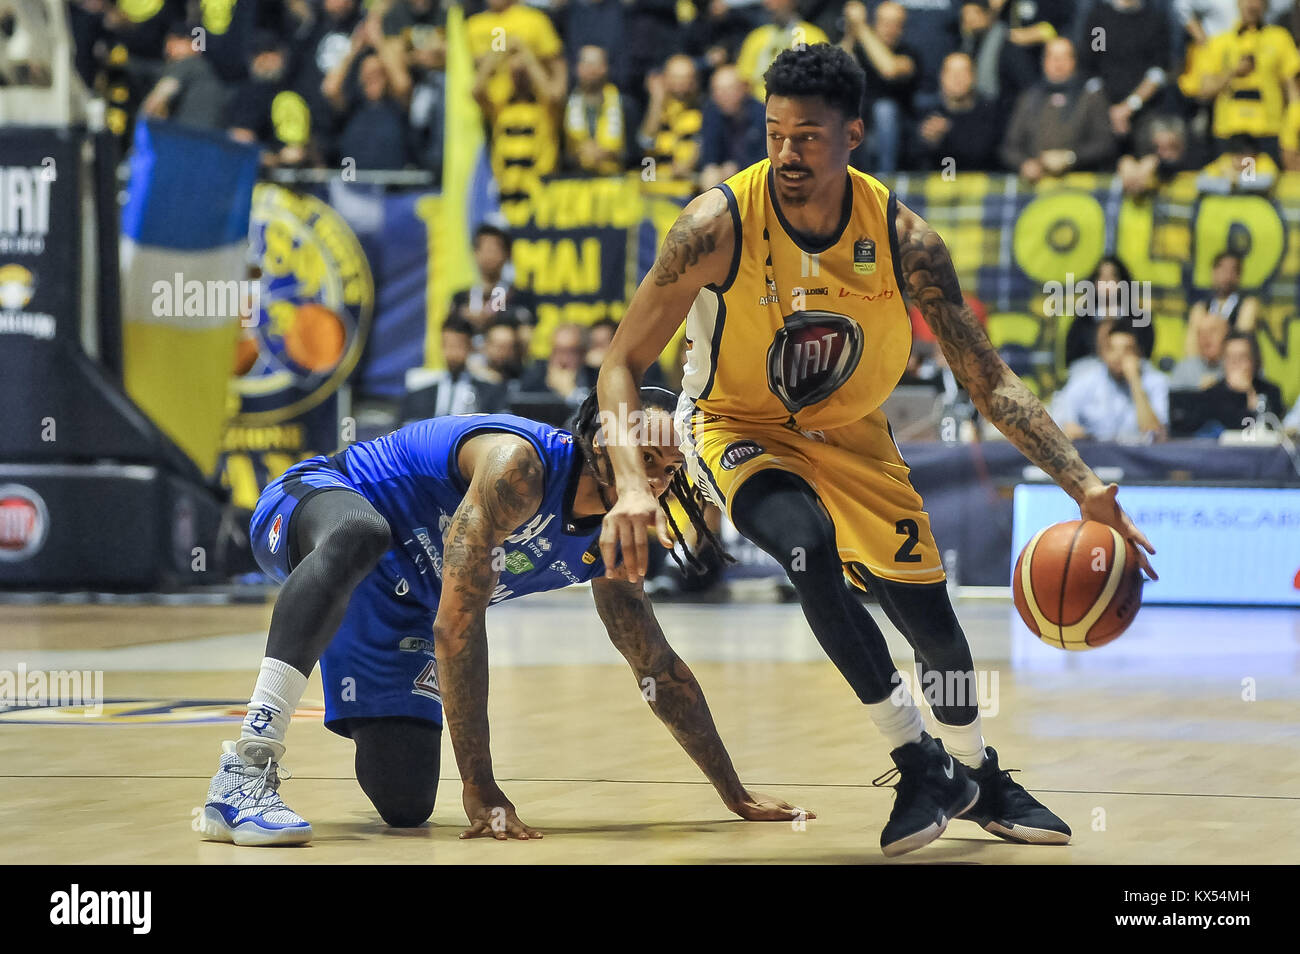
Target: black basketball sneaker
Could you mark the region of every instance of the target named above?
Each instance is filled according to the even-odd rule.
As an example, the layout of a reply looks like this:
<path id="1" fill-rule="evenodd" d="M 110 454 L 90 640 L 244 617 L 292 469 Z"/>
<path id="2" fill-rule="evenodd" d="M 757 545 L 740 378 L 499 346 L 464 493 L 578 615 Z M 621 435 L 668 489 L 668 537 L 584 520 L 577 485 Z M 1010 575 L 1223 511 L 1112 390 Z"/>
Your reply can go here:
<path id="1" fill-rule="evenodd" d="M 1010 771 L 999 768 L 997 752 L 990 746 L 986 746 L 984 764 L 977 770 L 966 768 L 967 774 L 979 784 L 979 799 L 961 818 L 974 822 L 989 832 L 1007 841 L 1026 844 L 1067 844 L 1071 837 L 1071 830 L 1065 822 L 1031 796 L 1023 787 L 1010 778 Z"/>
<path id="2" fill-rule="evenodd" d="M 896 767 L 873 780 L 872 784 L 878 787 L 887 785 L 895 778 L 895 799 L 889 820 L 881 834 L 881 847 L 885 856 L 892 857 L 923 847 L 939 837 L 953 818 L 961 815 L 976 803 L 980 793 L 978 785 L 968 776 L 964 767 L 949 755 L 938 740 L 923 732 L 920 741 L 901 746 L 890 753 Z"/>

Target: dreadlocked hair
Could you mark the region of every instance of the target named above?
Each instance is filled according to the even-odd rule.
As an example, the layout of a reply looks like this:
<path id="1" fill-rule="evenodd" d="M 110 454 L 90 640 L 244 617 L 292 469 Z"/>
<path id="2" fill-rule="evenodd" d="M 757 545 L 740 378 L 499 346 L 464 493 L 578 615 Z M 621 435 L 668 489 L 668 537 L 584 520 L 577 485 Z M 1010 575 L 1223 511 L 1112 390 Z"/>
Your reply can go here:
<path id="1" fill-rule="evenodd" d="M 736 563 L 707 524 L 703 514 L 707 502 L 697 486 L 691 485 L 683 467 L 675 473 L 659 503 L 673 538 L 678 545 L 668 552 L 683 574 L 696 575 L 707 573 L 709 568 L 701 558 L 711 551 L 724 562 Z M 609 508 L 605 487 L 614 484 L 613 468 L 607 453 L 602 460 L 595 450 L 595 438 L 601 427 L 598 398 L 594 388 L 570 419 L 567 427 L 597 479 L 602 503 Z M 673 416 L 678 397 L 666 388 L 644 387 L 638 392 L 644 409 L 657 408 Z M 675 498 L 689 519 L 699 541 L 703 541 L 703 546 L 697 553 L 687 542 L 671 511 L 669 496 Z M 677 552 L 679 547 L 685 557 L 685 563 Z"/>

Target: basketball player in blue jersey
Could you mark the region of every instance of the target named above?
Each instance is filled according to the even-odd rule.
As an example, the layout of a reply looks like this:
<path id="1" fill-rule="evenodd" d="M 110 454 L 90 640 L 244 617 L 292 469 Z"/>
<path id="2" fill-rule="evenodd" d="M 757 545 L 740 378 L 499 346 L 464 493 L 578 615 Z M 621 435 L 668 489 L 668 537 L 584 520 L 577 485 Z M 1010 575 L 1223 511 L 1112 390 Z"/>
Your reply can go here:
<path id="1" fill-rule="evenodd" d="M 749 820 L 788 820 L 802 811 L 781 801 L 747 791 L 738 779 L 695 677 L 666 641 L 640 584 L 606 578 L 598 541 L 602 519 L 616 498 L 594 393 L 576 415 L 571 432 L 510 415 L 464 415 L 425 420 L 335 454 L 303 461 L 265 488 L 250 523 L 255 555 L 265 572 L 283 583 L 272 614 L 266 652 L 238 741 L 226 741 L 200 822 L 205 837 L 242 845 L 300 845 L 311 838 L 311 824 L 286 806 L 278 794 L 286 731 L 315 663 L 321 664 L 327 728 L 355 741 L 357 780 L 384 820 L 395 828 L 421 825 L 432 813 L 437 787 L 444 710 L 463 784 L 463 804 L 471 826 L 462 836 L 542 837 L 522 821 L 494 778 L 488 743 L 486 609 L 497 602 L 590 580 L 598 613 L 639 680 L 655 680 L 651 707 L 713 784 L 729 809 Z M 647 411 L 640 435 L 642 478 L 664 504 L 661 532 L 696 562 L 666 504 L 674 495 L 705 545 L 719 546 L 705 524 L 695 492 L 686 481 L 672 413 L 677 397 L 659 388 L 639 391 Z"/>
<path id="2" fill-rule="evenodd" d="M 963 816 L 1002 838 L 1020 843 L 1064 844 L 1071 836 L 1069 826 L 1012 779 L 982 736 L 971 652 L 948 597 L 939 550 L 880 406 L 903 373 L 912 340 L 905 297 L 919 308 L 979 412 L 1079 503 L 1082 518 L 1106 523 L 1137 546 L 1142 568 L 1154 576 L 1141 548 L 1155 552 L 1116 501 L 1117 487 L 1100 482 L 1034 396 L 1004 363 L 964 300 L 943 239 L 879 181 L 848 166 L 849 154 L 862 142 L 864 75 L 848 53 L 823 43 L 781 52 L 765 76 L 768 157 L 691 201 L 667 235 L 657 261 L 632 298 L 600 371 L 598 394 L 612 426 L 640 411 L 636 383 L 685 321 L 689 349 L 679 418 L 690 475 L 748 539 L 782 563 L 814 634 L 890 744 L 897 782 L 894 806 L 879 840 L 886 856 L 915 850 L 938 838 L 952 818 Z M 609 451 L 619 495 L 602 528 L 602 550 L 623 553 L 629 580 L 646 572 L 647 523 L 654 523 L 657 503 L 633 444 L 611 441 Z M 881 631 L 845 579 L 871 593 L 913 647 L 924 685 L 941 689 L 928 698 L 943 739 L 930 736 L 896 669 Z"/>

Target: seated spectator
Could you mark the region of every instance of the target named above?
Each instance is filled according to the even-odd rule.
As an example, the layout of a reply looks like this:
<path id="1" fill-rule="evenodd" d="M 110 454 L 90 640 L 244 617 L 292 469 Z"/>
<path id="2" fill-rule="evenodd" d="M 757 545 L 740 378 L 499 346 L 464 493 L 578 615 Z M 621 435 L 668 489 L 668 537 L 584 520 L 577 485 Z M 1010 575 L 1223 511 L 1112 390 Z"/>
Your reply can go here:
<path id="1" fill-rule="evenodd" d="M 536 302 L 532 293 L 504 281 L 503 274 L 510 261 L 513 241 L 509 233 L 485 222 L 476 229 L 473 238 L 473 253 L 479 276 L 478 283 L 453 295 L 450 305 L 450 315 L 469 323 L 476 337 L 485 335 L 489 327 L 502 316 L 511 319 L 523 335 L 525 351 L 536 321 Z"/>
<path id="2" fill-rule="evenodd" d="M 352 49 L 355 32 L 362 22 L 363 16 L 358 0 L 325 0 L 319 3 L 287 3 L 290 25 L 291 85 L 304 93 L 312 109 L 315 128 L 322 131 L 334 129 L 336 113 L 322 94 L 322 85 L 325 79 Z"/>
<path id="3" fill-rule="evenodd" d="M 284 44 L 274 32 L 260 30 L 253 38 L 248 80 L 236 88 L 229 107 L 229 133 L 235 140 L 261 145 L 263 165 L 290 167 L 321 165 L 324 159 L 313 139 L 312 116 L 308 102 L 300 93 L 289 86 L 287 76 L 287 52 Z"/>
<path id="4" fill-rule="evenodd" d="M 534 394 L 549 391 L 561 400 L 577 406 L 595 385 L 597 373 L 585 364 L 586 344 L 583 326 L 575 324 L 566 324 L 558 327 L 553 336 L 550 358 L 532 363 L 520 377 L 518 387 L 519 393 Z"/>
<path id="5" fill-rule="evenodd" d="M 1010 104 L 1005 102 L 1001 85 L 1000 65 L 1003 46 L 1007 40 L 1008 26 L 998 18 L 997 12 L 990 8 L 989 0 L 967 0 L 962 4 L 958 50 L 970 57 L 974 65 L 976 93 L 990 102 L 1009 108 Z"/>
<path id="6" fill-rule="evenodd" d="M 684 51 L 695 59 L 701 70 L 711 72 L 727 64 L 734 63 L 743 42 L 751 28 L 749 19 L 725 0 L 709 0 L 700 3 L 696 18 L 686 26 L 683 36 Z"/>
<path id="7" fill-rule="evenodd" d="M 1067 332 L 1065 348 L 1065 360 L 1068 373 L 1072 374 L 1081 369 L 1102 364 L 1101 355 L 1113 324 L 1118 319 L 1134 319 L 1141 317 L 1136 313 L 1131 272 L 1122 260 L 1113 254 L 1102 258 L 1088 279 L 1094 290 L 1095 309 L 1089 313 L 1079 313 L 1077 299 L 1074 305 L 1076 314 Z M 1153 352 L 1155 338 L 1154 328 L 1150 321 L 1145 320 L 1132 326 L 1141 353 L 1149 355 Z"/>
<path id="8" fill-rule="evenodd" d="M 321 93 L 336 113 L 340 131 L 336 140 L 337 157 L 342 163 L 353 162 L 357 170 L 395 170 L 405 168 L 412 157 L 407 113 L 411 88 L 411 78 L 401 53 L 385 43 L 380 17 L 372 15 L 362 20 L 353 31 L 348 51 L 327 74 L 321 84 Z"/>
<path id="9" fill-rule="evenodd" d="M 480 360 L 470 363 L 476 373 L 485 380 L 511 388 L 515 387 L 523 371 L 518 325 L 512 318 L 503 316 L 495 319 L 484 334 L 482 348 L 476 355 Z"/>
<path id="10" fill-rule="evenodd" d="M 404 421 L 463 413 L 493 413 L 506 408 L 506 390 L 505 385 L 488 381 L 471 372 L 469 364 L 473 350 L 472 343 L 473 332 L 468 323 L 450 316 L 440 330 L 445 369 L 413 368 L 406 373 L 406 394 L 402 402 L 401 416 Z"/>
<path id="11" fill-rule="evenodd" d="M 1059 176 L 1071 171 L 1101 170 L 1114 158 L 1115 146 L 1110 127 L 1109 110 L 1098 79 L 1085 80 L 1077 74 L 1073 43 L 1059 36 L 1046 44 L 1043 56 L 1043 81 L 1020 96 L 1000 151 L 1004 165 L 1035 184 L 1045 176 Z"/>
<path id="12" fill-rule="evenodd" d="M 991 4 L 1007 26 L 1006 42 L 1002 46 L 999 68 L 999 80 L 1003 102 L 1013 106 L 1022 94 L 1040 81 L 1042 63 L 1048 43 L 1057 38 L 1074 38 L 1078 36 L 1077 23 L 1084 6 L 1076 0 L 991 0 Z"/>
<path id="13" fill-rule="evenodd" d="M 736 66 L 743 79 L 747 82 L 754 97 L 761 102 L 765 102 L 765 73 L 777 56 L 783 51 L 800 42 L 806 45 L 829 42 L 828 37 L 819 27 L 799 19 L 796 0 L 763 0 L 763 6 L 769 15 L 771 22 L 757 27 L 748 34 L 737 57 Z"/>
<path id="14" fill-rule="evenodd" d="M 1203 413 L 1205 423 L 1216 423 L 1226 430 L 1238 430 L 1248 426 L 1246 421 L 1270 414 L 1280 417 L 1285 411 L 1280 388 L 1260 375 L 1261 359 L 1258 344 L 1253 334 L 1233 332 L 1224 340 L 1222 361 L 1223 377 L 1203 392 Z"/>
<path id="15" fill-rule="evenodd" d="M 951 53 L 945 60 L 940 76 L 940 94 L 938 98 L 920 102 L 918 112 L 921 117 L 914 136 L 917 168 L 925 170 L 964 171 L 992 171 L 998 167 L 997 153 L 1000 135 L 1000 116 L 994 103 L 979 96 L 976 91 L 973 64 L 967 53 Z"/>
<path id="16" fill-rule="evenodd" d="M 1202 390 L 1211 386 L 1222 374 L 1222 361 L 1225 342 L 1229 332 L 1227 322 L 1210 317 L 1198 322 L 1196 329 L 1197 350 L 1195 354 L 1185 357 L 1175 366 L 1170 378 L 1170 385 L 1173 390 Z"/>
<path id="17" fill-rule="evenodd" d="M 634 106 L 609 79 L 608 63 L 605 50 L 599 46 L 587 45 L 579 51 L 576 68 L 576 85 L 567 102 L 564 115 L 564 160 L 568 170 L 593 175 L 611 175 L 623 171 L 627 161 L 629 128 Z"/>
<path id="18" fill-rule="evenodd" d="M 868 24 L 865 6 L 856 0 L 845 4 L 845 33 L 840 46 L 853 55 L 867 76 L 862 108 L 862 115 L 867 136 L 850 161 L 857 168 L 881 174 L 891 174 L 896 171 L 904 141 L 905 125 L 912 113 L 913 99 L 919 84 L 916 53 L 903 39 L 907 13 L 899 3 L 883 2 L 875 10 L 874 25 Z"/>
<path id="19" fill-rule="evenodd" d="M 1082 75 L 1101 78 L 1105 97 L 1110 105 L 1111 130 L 1123 147 L 1130 146 L 1135 125 L 1168 82 L 1175 33 L 1175 20 L 1167 4 L 1158 0 L 1095 0 L 1085 9 L 1079 34 L 1083 41 L 1080 51 L 1080 71 Z M 1087 41 L 1098 34 L 1107 38 L 1104 47 Z"/>
<path id="20" fill-rule="evenodd" d="M 626 25 L 629 4 L 621 0 L 568 0 L 552 9 L 552 18 L 555 22 L 564 48 L 569 73 L 576 76 L 584 47 L 593 46 L 603 49 L 606 57 L 608 79 L 622 92 L 629 94 L 633 80 L 629 75 L 629 36 Z M 634 108 L 639 112 L 639 103 Z"/>
<path id="21" fill-rule="evenodd" d="M 514 208 L 527 204 L 540 179 L 553 173 L 558 164 L 558 139 L 555 115 L 563 96 L 562 87 L 558 92 L 550 73 L 532 49 L 507 35 L 504 52 L 490 51 L 480 61 L 472 92 L 491 130 L 489 152 L 503 213 L 510 219 Z M 505 101 L 497 102 L 489 91 L 491 78 L 500 75 L 500 63 L 507 64 L 506 74 L 509 84 Z"/>
<path id="22" fill-rule="evenodd" d="M 1169 389 L 1166 377 L 1151 366 L 1139 350 L 1137 338 L 1128 320 L 1118 320 L 1109 330 L 1103 352 L 1101 365 L 1085 367 L 1068 377 L 1064 387 L 1055 395 L 1051 407 L 1052 416 L 1070 440 L 1128 441 L 1163 438 L 1169 419 Z"/>
<path id="23" fill-rule="evenodd" d="M 710 84 L 710 97 L 703 111 L 700 160 L 701 168 L 698 184 L 701 190 L 709 189 L 743 169 L 766 158 L 766 112 L 763 105 L 752 98 L 738 72 L 733 66 L 725 65 L 714 71 Z"/>
<path id="24" fill-rule="evenodd" d="M 170 120 L 179 124 L 206 129 L 226 129 L 227 89 L 196 45 L 192 31 L 198 28 L 179 22 L 168 30 L 164 48 L 165 66 L 158 82 L 141 104 L 141 113 L 147 117 Z"/>
<path id="25" fill-rule="evenodd" d="M 531 54 L 527 59 L 536 65 L 528 72 L 532 87 L 528 92 L 539 101 L 554 104 L 561 102 L 567 93 L 568 77 L 560 39 L 550 18 L 542 11 L 514 0 L 487 0 L 488 9 L 467 18 L 466 31 L 469 47 L 481 76 L 484 114 L 500 109 L 519 96 L 518 81 L 523 52 Z"/>
<path id="26" fill-rule="evenodd" d="M 435 188 L 441 184 L 443 162 L 446 101 L 446 51 L 445 30 L 446 10 L 438 0 L 395 0 L 382 19 L 385 46 L 391 48 L 391 55 L 403 58 L 413 84 L 410 97 L 409 120 L 413 158 L 416 164 L 432 173 Z"/>
<path id="27" fill-rule="evenodd" d="M 649 95 L 647 110 L 638 133 L 638 142 L 644 153 L 638 165 L 642 170 L 643 191 L 687 197 L 693 192 L 698 169 L 702 115 L 696 67 L 689 57 L 679 54 L 668 58 L 662 71 L 647 76 L 646 85 Z M 654 160 L 653 175 L 647 178 L 644 156 Z"/>
<path id="28" fill-rule="evenodd" d="M 1118 174 L 1122 181 L 1125 193 L 1132 196 L 1147 195 L 1180 173 L 1197 167 L 1196 158 L 1190 150 L 1186 125 L 1179 116 L 1155 115 L 1144 121 L 1137 130 L 1135 154 L 1121 156 L 1118 166 Z"/>
<path id="29" fill-rule="evenodd" d="M 1212 319 L 1224 321 L 1231 331 L 1254 332 L 1260 305 L 1256 296 L 1243 293 L 1241 288 L 1242 258 L 1234 252 L 1223 251 L 1214 257 L 1212 271 L 1212 287 L 1208 294 L 1201 294 L 1194 299 L 1189 311 L 1184 350 L 1185 355 L 1195 355 L 1200 350 L 1197 341 L 1198 330 L 1205 321 Z"/>
<path id="30" fill-rule="evenodd" d="M 618 327 L 618 322 L 611 318 L 602 318 L 592 323 L 587 330 L 587 348 L 584 362 L 591 374 L 598 375 L 602 363 Z M 666 380 L 659 362 L 655 360 L 647 369 L 642 380 L 642 386 L 651 386 L 666 387 Z"/>
<path id="31" fill-rule="evenodd" d="M 1282 147 L 1295 154 L 1300 126 L 1300 86 L 1295 75 L 1300 72 L 1300 53 L 1287 30 L 1265 23 L 1266 0 L 1241 0 L 1239 25 L 1212 37 L 1189 58 L 1187 69 L 1179 84 L 1186 93 L 1205 103 L 1213 103 L 1213 133 L 1219 153 L 1228 150 L 1235 135 L 1251 136 L 1276 163 L 1282 165 Z"/>
<path id="32" fill-rule="evenodd" d="M 660 70 L 668 57 L 681 51 L 684 35 L 678 16 L 678 4 L 673 0 L 621 0 L 624 4 L 625 74 L 627 85 L 624 90 L 636 98 L 643 114 L 648 106 L 644 78 Z"/>
<path id="33" fill-rule="evenodd" d="M 902 42 L 912 50 L 917 73 L 917 90 L 931 94 L 937 91 L 943 62 L 948 55 L 959 50 L 963 0 L 898 0 L 905 11 L 905 21 Z"/>
<path id="34" fill-rule="evenodd" d="M 1261 140 L 1245 135 L 1235 135 L 1221 154 L 1203 168 L 1197 179 L 1198 192 L 1219 194 L 1242 193 L 1261 193 L 1270 191 L 1277 180 L 1280 169 Z"/>

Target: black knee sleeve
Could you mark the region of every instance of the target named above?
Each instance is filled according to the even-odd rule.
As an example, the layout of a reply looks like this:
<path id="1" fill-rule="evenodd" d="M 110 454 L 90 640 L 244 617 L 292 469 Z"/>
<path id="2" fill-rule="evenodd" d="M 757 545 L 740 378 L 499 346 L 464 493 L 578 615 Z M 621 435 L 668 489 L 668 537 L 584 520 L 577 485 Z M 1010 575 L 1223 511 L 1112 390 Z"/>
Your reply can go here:
<path id="1" fill-rule="evenodd" d="M 441 727 L 429 721 L 402 717 L 349 719 L 346 727 L 356 745 L 355 767 L 359 784 L 386 823 L 395 828 L 418 827 L 428 820 L 434 809 L 440 771 Z"/>
<path id="2" fill-rule="evenodd" d="M 967 725 L 978 713 L 973 661 L 968 642 L 957 618 L 944 583 L 921 584 L 890 581 L 865 573 L 871 589 L 892 623 L 904 636 L 912 647 L 921 672 L 922 687 L 937 719 L 946 725 Z"/>
<path id="3" fill-rule="evenodd" d="M 302 511 L 295 515 L 292 528 L 295 541 L 303 557 L 312 552 L 319 552 L 322 565 L 321 571 L 338 579 L 364 576 L 370 571 L 392 544 L 391 530 L 386 520 L 366 499 L 355 493 L 326 491 L 313 496 L 302 505 Z"/>
<path id="4" fill-rule="evenodd" d="M 278 595 L 268 636 L 267 655 L 290 664 L 309 675 L 339 627 L 354 588 L 372 570 L 393 542 L 387 521 L 359 494 L 344 490 L 326 490 L 306 499 L 292 519 L 290 530 L 295 555 L 300 554 Z"/>
<path id="5" fill-rule="evenodd" d="M 824 650 L 863 702 L 869 704 L 885 700 L 894 687 L 895 670 L 885 638 L 865 607 L 845 583 L 832 520 L 808 483 L 796 475 L 771 468 L 754 475 L 742 485 L 731 503 L 731 518 L 739 531 L 780 563 L 795 588 L 809 625 Z"/>

